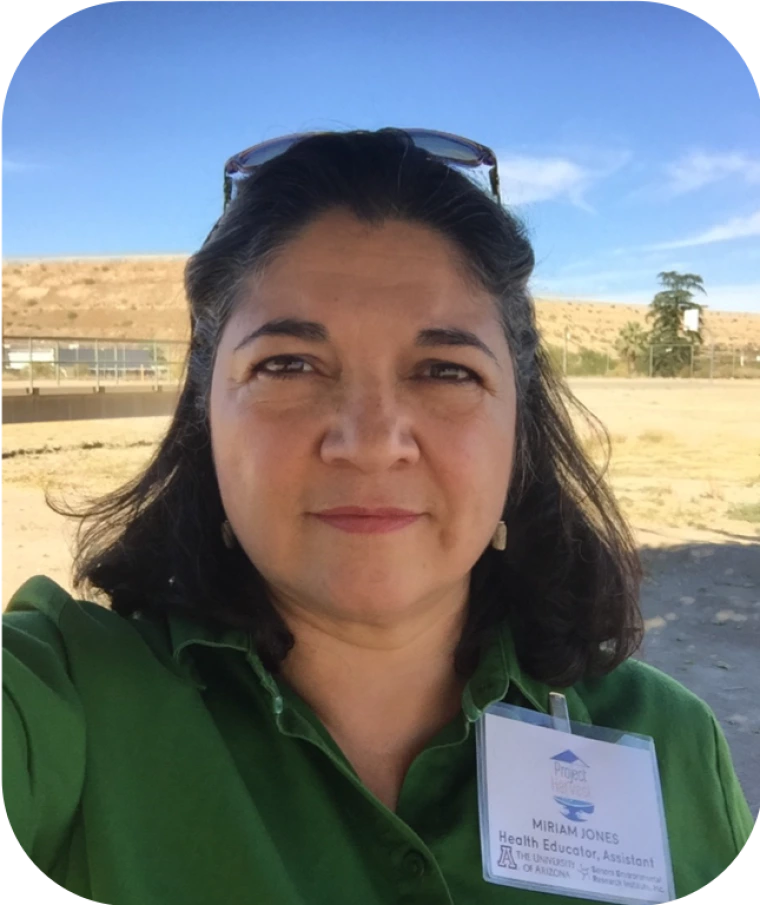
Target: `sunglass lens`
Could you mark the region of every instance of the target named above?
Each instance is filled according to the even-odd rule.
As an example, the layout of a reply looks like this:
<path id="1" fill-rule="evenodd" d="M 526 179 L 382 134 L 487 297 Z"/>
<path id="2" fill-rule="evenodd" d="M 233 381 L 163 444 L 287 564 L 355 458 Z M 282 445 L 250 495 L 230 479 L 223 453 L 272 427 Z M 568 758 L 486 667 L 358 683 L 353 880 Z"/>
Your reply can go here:
<path id="1" fill-rule="evenodd" d="M 478 148 L 464 139 L 460 139 L 440 133 L 424 130 L 407 129 L 406 131 L 413 139 L 415 144 L 434 155 L 467 166 L 476 166 L 483 162 L 483 157 Z"/>
<path id="2" fill-rule="evenodd" d="M 249 168 L 259 166 L 278 156 L 283 153 L 302 136 L 294 135 L 272 140 L 250 148 L 234 156 L 227 164 L 227 172 L 243 171 Z"/>

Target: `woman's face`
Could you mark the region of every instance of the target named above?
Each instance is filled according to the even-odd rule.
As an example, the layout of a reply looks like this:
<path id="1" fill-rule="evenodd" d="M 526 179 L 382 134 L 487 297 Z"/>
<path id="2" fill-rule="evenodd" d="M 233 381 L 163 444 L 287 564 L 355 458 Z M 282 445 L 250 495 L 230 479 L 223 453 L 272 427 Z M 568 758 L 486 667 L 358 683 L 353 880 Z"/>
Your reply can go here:
<path id="1" fill-rule="evenodd" d="M 223 505 L 236 536 L 283 609 L 294 607 L 322 618 L 380 625 L 435 609 L 447 600 L 465 601 L 470 570 L 489 543 L 505 504 L 515 440 L 515 389 L 510 355 L 492 298 L 468 284 L 457 266 L 457 249 L 444 238 L 422 226 L 398 221 L 370 228 L 341 210 L 323 216 L 290 243 L 259 279 L 252 280 L 221 337 L 212 379 L 210 414 L 213 453 Z M 346 506 L 370 511 L 370 517 L 329 517 L 324 513 Z M 405 521 L 372 516 L 372 511 L 391 508 L 412 513 Z"/>

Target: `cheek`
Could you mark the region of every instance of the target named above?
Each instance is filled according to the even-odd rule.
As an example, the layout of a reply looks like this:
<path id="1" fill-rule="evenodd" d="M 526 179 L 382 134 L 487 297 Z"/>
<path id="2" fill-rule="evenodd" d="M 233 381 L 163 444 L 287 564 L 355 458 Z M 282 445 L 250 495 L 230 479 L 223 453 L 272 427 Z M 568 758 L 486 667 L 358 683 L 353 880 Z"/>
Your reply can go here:
<path id="1" fill-rule="evenodd" d="M 482 412 L 478 417 L 461 420 L 456 424 L 440 425 L 427 435 L 428 457 L 434 468 L 441 484 L 445 486 L 461 515 L 475 523 L 497 521 L 506 498 L 514 453 L 514 422 L 509 413 L 496 418 Z"/>
<path id="2" fill-rule="evenodd" d="M 289 414 L 280 408 L 261 403 L 252 404 L 248 401 L 227 399 L 212 408 L 212 415 L 210 419 L 213 455 L 220 491 L 226 511 L 231 515 L 236 512 L 243 513 L 254 505 L 259 509 L 274 505 L 280 506 L 300 485 L 299 473 L 304 467 L 308 458 L 309 434 L 304 428 L 304 417 L 292 410 Z"/>
<path id="3" fill-rule="evenodd" d="M 515 421 L 513 409 L 494 399 L 466 417 L 462 417 L 448 424 L 447 445 L 460 461 L 460 467 L 476 482 L 492 479 L 494 470 L 502 473 L 505 465 L 509 465 L 513 452 L 515 432 Z M 485 469 L 488 474 L 481 474 L 480 469 Z"/>

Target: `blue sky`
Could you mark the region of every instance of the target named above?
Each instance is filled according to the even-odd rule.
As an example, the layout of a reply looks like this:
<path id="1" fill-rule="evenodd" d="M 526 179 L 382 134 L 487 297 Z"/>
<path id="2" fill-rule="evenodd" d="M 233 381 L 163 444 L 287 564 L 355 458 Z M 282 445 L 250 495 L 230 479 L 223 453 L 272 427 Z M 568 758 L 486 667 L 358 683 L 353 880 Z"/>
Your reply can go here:
<path id="1" fill-rule="evenodd" d="M 527 222 L 539 260 L 532 288 L 536 294 L 640 302 L 652 300 L 659 270 L 691 271 L 703 275 L 711 308 L 760 311 L 760 98 L 747 65 L 721 33 L 691 13 L 656 3 L 132 3 L 101 4 L 75 14 L 49 29 L 26 54 L 10 83 L 3 116 L 3 258 L 190 253 L 200 244 L 220 209 L 222 164 L 230 154 L 266 138 L 301 130 L 423 126 L 471 136 L 497 150 L 505 199 Z"/>

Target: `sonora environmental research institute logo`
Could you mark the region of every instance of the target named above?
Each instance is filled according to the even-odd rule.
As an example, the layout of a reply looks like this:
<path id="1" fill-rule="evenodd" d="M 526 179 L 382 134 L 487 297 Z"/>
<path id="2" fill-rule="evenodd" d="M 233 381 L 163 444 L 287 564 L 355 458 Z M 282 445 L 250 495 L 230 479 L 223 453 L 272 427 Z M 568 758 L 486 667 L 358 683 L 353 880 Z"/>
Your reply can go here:
<path id="1" fill-rule="evenodd" d="M 550 781 L 554 800 L 560 807 L 562 814 L 566 819 L 576 822 L 585 822 L 586 815 L 592 815 L 596 806 L 590 801 L 591 789 L 588 777 L 589 765 L 580 759 L 575 753 L 568 749 L 550 758 L 552 764 Z"/>

